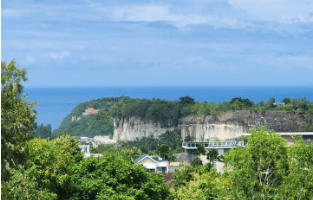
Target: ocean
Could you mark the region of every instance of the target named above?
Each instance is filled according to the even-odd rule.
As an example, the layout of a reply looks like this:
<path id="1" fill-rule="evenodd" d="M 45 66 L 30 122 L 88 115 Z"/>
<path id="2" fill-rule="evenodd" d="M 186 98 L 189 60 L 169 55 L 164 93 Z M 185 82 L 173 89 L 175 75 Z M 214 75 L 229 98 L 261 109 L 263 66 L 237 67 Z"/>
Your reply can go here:
<path id="1" fill-rule="evenodd" d="M 132 98 L 144 98 L 148 99 L 157 98 L 168 100 L 177 100 L 181 97 L 185 96 L 189 96 L 200 102 L 207 101 L 208 103 L 213 102 L 218 102 L 229 101 L 235 97 L 248 98 L 255 103 L 259 103 L 261 101 L 266 101 L 271 97 L 275 98 L 277 103 L 286 97 L 292 97 L 299 98 L 306 97 L 308 100 L 313 101 L 313 86 L 292 86 L 286 87 L 242 86 L 210 86 L 188 87 L 167 86 L 163 87 L 47 87 L 43 88 L 37 87 L 24 87 L 24 93 L 28 93 L 27 101 L 29 102 L 35 100 L 39 105 L 36 109 L 38 113 L 37 116 L 37 124 L 51 124 L 53 130 L 59 127 L 61 122 L 79 103 L 105 97 L 111 97 L 128 96 Z"/>

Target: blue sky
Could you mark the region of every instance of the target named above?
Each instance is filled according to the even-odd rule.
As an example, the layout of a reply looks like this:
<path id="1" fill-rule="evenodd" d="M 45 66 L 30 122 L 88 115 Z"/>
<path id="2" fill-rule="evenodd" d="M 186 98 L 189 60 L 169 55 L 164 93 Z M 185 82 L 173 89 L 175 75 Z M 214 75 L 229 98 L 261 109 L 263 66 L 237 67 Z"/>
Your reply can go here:
<path id="1" fill-rule="evenodd" d="M 313 85 L 313 0 L 238 0 L 142 1 L 117 0 L 113 1 L 48 0 L 44 1 L 36 0 L 25 1 L 19 0 L 2 1 L 1 15 L 2 19 L 2 61 L 8 62 L 15 57 L 20 67 L 26 67 L 28 80 L 24 85 L 29 87 L 38 86 L 156 86 L 169 85 L 173 86 L 258 85 L 266 86 Z"/>

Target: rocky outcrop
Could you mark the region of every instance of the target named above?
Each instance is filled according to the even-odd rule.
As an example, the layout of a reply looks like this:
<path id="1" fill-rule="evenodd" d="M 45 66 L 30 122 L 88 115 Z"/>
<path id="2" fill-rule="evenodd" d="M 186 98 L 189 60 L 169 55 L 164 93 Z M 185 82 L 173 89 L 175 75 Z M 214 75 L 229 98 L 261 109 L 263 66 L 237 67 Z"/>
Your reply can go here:
<path id="1" fill-rule="evenodd" d="M 148 137 L 152 133 L 156 139 L 158 137 L 162 134 L 166 132 L 166 130 L 173 130 L 178 127 L 170 127 L 166 128 L 162 126 L 161 125 L 160 123 L 151 121 L 152 120 L 141 120 L 140 118 L 136 117 L 131 117 L 126 119 L 122 118 L 114 117 L 113 121 L 114 127 L 114 134 L 113 139 L 118 139 L 126 141 L 131 141 L 136 140 L 136 138 Z"/>
<path id="2" fill-rule="evenodd" d="M 298 113 L 292 112 L 281 112 L 261 111 L 259 112 L 240 112 L 226 113 L 218 115 L 211 116 L 193 117 L 186 117 L 179 120 L 178 129 L 182 130 L 181 131 L 182 139 L 189 135 L 196 141 L 205 141 L 209 140 L 212 141 L 216 137 L 221 140 L 234 140 L 241 139 L 241 133 L 248 133 L 250 128 L 257 128 L 263 125 L 266 125 L 267 129 L 272 129 L 276 132 L 298 132 L 307 131 L 312 125 L 313 114 L 309 114 L 303 115 Z"/>
<path id="3" fill-rule="evenodd" d="M 194 141 L 199 141 L 214 140 L 214 138 L 218 138 L 221 140 L 241 140 L 241 133 L 248 133 L 250 128 L 257 128 L 263 125 L 266 125 L 268 129 L 273 129 L 277 132 L 299 132 L 308 131 L 308 127 L 312 127 L 313 114 L 305 114 L 305 115 L 294 112 L 281 112 L 261 111 L 259 112 L 240 112 L 224 113 L 219 115 L 195 117 L 186 117 L 180 119 L 177 127 L 164 128 L 159 123 L 146 120 L 141 120 L 140 118 L 132 117 L 127 119 L 115 117 L 114 120 L 114 138 L 129 141 L 134 140 L 137 138 L 148 137 L 150 133 L 153 133 L 154 137 L 158 137 L 167 130 L 173 130 L 176 128 L 180 129 L 182 138 L 184 138 L 188 135 L 194 138 Z"/>

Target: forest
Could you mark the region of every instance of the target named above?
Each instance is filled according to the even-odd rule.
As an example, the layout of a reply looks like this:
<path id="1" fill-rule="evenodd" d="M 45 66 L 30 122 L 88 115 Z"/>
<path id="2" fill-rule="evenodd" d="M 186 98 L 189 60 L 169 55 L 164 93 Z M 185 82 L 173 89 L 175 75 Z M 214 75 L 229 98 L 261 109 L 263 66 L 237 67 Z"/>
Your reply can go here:
<path id="1" fill-rule="evenodd" d="M 287 145 L 286 140 L 272 130 L 267 130 L 265 126 L 257 129 L 250 129 L 251 136 L 243 138 L 245 145 L 234 148 L 222 157 L 217 155 L 215 150 L 204 151 L 203 145 L 198 145 L 198 155 L 205 155 L 209 162 L 203 166 L 200 162 L 194 162 L 190 165 L 181 163 L 180 168 L 174 171 L 174 184 L 169 186 L 164 183 L 164 175 L 150 172 L 140 165 L 136 165 L 130 158 L 142 155 L 141 149 L 126 143 L 118 147 L 108 146 L 103 147 L 102 157 L 91 157 L 85 158 L 79 147 L 80 142 L 65 132 L 54 139 L 35 137 L 37 125 L 35 121 L 36 117 L 35 102 L 27 102 L 22 94 L 23 88 L 22 81 L 27 81 L 25 69 L 17 69 L 14 59 L 7 65 L 1 61 L 1 181 L 1 199 L 69 199 L 73 200 L 94 199 L 126 199 L 130 200 L 159 199 L 179 200 L 186 199 L 256 199 L 313 199 L 313 145 L 310 140 L 305 142 L 301 137 L 295 137 L 293 144 Z M 177 138 L 179 130 L 167 131 L 158 141 L 158 146 L 144 151 L 155 151 L 162 154 L 171 150 L 179 150 Z M 219 174 L 214 167 L 214 162 L 218 160 L 225 163 L 224 172 Z M 153 138 L 147 138 L 143 141 L 138 140 L 136 145 L 140 145 Z M 172 142 L 165 140 L 170 137 L 174 137 Z M 44 125 L 39 125 L 40 129 L 45 129 Z"/>

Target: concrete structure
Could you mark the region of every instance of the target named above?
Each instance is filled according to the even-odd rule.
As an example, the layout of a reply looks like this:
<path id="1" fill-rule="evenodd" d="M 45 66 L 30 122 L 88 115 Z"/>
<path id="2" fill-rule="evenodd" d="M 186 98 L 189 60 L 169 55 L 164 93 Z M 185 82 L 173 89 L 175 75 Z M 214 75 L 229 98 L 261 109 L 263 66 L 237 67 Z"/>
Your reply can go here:
<path id="1" fill-rule="evenodd" d="M 84 152 L 84 156 L 85 158 L 90 157 L 90 145 L 79 145 L 79 148 L 81 148 L 81 151 Z"/>
<path id="2" fill-rule="evenodd" d="M 132 158 L 132 160 L 136 162 L 137 165 L 140 164 L 144 166 L 146 168 L 152 172 L 163 173 L 168 173 L 168 161 L 163 158 L 157 157 L 152 157 L 146 154 L 143 154 L 143 155 L 137 158 Z"/>
<path id="3" fill-rule="evenodd" d="M 218 156 L 222 155 L 227 152 L 230 151 L 231 148 L 235 148 L 237 146 L 243 146 L 245 142 L 241 141 L 223 141 L 219 142 L 183 142 L 182 145 L 186 155 L 185 160 L 187 163 L 191 163 L 194 159 L 198 157 L 197 153 L 197 149 L 198 145 L 203 144 L 207 151 L 210 149 L 217 149 L 218 151 Z M 218 172 L 222 172 L 224 164 L 224 163 L 219 162 L 217 160 L 214 164 L 214 167 L 216 167 Z M 204 155 L 200 155 L 202 156 L 199 156 L 203 164 L 205 164 L 209 162 L 206 158 L 206 156 Z"/>
<path id="4" fill-rule="evenodd" d="M 95 110 L 94 108 L 88 108 L 84 110 L 86 111 L 81 114 L 84 116 L 91 114 L 97 114 L 99 110 Z"/>
<path id="5" fill-rule="evenodd" d="M 94 148 L 98 147 L 100 145 L 110 145 L 117 146 L 118 144 L 117 140 L 114 138 L 110 139 L 110 136 L 95 136 L 91 142 Z"/>
<path id="6" fill-rule="evenodd" d="M 183 141 L 182 146 L 185 152 L 185 160 L 187 163 L 191 163 L 198 155 L 197 154 L 197 146 L 200 144 L 204 145 L 207 151 L 208 150 L 214 148 L 218 150 L 218 154 L 219 156 L 229 151 L 237 146 L 243 146 L 245 142 L 241 141 L 237 141 L 233 140 L 235 141 L 231 141 L 209 142 L 184 142 Z M 276 133 L 287 140 L 287 144 L 290 145 L 293 143 L 294 138 L 292 138 L 293 135 L 298 136 L 302 136 L 302 137 L 305 141 L 309 140 L 309 139 L 313 141 L 313 132 L 282 132 L 280 133 Z M 214 167 L 216 167 L 218 172 L 222 172 L 223 170 L 224 163 L 223 163 L 216 161 L 216 163 L 214 163 Z M 204 155 L 201 155 L 200 158 L 201 159 L 203 164 L 205 164 L 209 162 Z M 248 133 L 247 133 L 242 133 L 241 136 L 246 136 L 248 137 L 252 135 Z"/>
<path id="7" fill-rule="evenodd" d="M 91 114 L 96 114 L 100 111 L 98 110 L 100 109 L 96 110 L 93 108 L 89 108 L 85 109 L 85 110 L 82 114 L 82 116 L 84 116 Z M 81 118 L 81 116 L 77 117 L 76 117 L 72 115 L 72 122 L 75 121 L 79 121 Z"/>
<path id="8" fill-rule="evenodd" d="M 290 145 L 293 143 L 294 139 L 294 138 L 291 137 L 293 136 L 302 136 L 302 137 L 306 142 L 309 138 L 312 142 L 313 140 L 313 132 L 283 132 L 277 133 L 276 131 L 276 134 L 280 134 L 281 136 L 282 137 L 287 140 L 287 144 Z M 252 135 L 248 133 L 244 133 L 246 134 L 242 134 L 242 136 L 246 136 L 248 137 Z"/>

